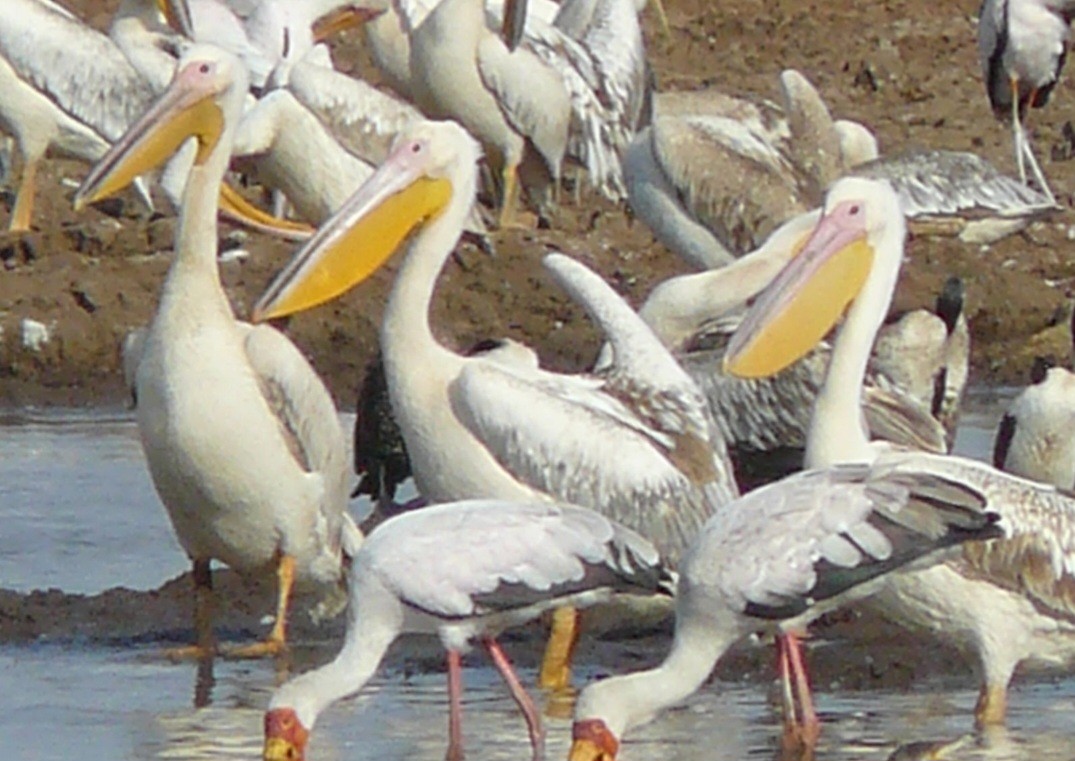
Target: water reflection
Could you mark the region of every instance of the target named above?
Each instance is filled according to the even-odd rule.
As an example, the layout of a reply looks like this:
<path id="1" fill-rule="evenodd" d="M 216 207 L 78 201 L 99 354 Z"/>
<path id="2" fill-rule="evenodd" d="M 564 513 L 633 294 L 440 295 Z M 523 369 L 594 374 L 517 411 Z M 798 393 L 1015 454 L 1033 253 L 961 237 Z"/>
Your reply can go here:
<path id="1" fill-rule="evenodd" d="M 19 686 L 0 691 L 0 737 L 11 758 L 69 761 L 73 754 L 120 760 L 259 758 L 262 714 L 272 689 L 287 675 L 271 662 L 167 663 L 156 650 L 40 645 L 0 648 L 0 684 Z M 0 431 L 0 585 L 22 589 L 57 585 L 69 591 L 90 591 L 118 584 L 150 587 L 187 568 L 147 478 L 133 425 L 127 420 L 32 421 Z M 976 696 L 976 677 L 968 671 L 965 679 L 916 683 L 911 691 L 820 691 L 817 702 L 825 725 L 816 758 L 840 761 L 945 757 L 978 761 L 1072 759 L 1075 678 L 1036 682 L 1018 681 L 1012 693 L 1009 729 L 966 737 Z M 379 674 L 361 694 L 326 711 L 311 741 L 311 759 L 406 758 L 410 761 L 442 761 L 447 741 L 447 706 L 444 674 L 421 665 Z M 780 727 L 764 684 L 715 682 L 656 721 L 630 734 L 621 761 L 734 761 L 781 758 Z M 494 670 L 475 658 L 465 671 L 464 741 L 471 761 L 526 758 L 528 745 L 525 726 Z M 1006 398 L 972 396 L 957 442 L 961 452 L 988 457 L 994 426 Z M 570 723 L 562 710 L 547 719 L 549 759 L 566 758 Z M 301 672 L 335 654 L 335 643 L 294 653 L 292 672 Z M 597 675 L 582 665 L 580 681 Z M 532 685 L 535 674 L 523 671 L 522 678 Z"/>

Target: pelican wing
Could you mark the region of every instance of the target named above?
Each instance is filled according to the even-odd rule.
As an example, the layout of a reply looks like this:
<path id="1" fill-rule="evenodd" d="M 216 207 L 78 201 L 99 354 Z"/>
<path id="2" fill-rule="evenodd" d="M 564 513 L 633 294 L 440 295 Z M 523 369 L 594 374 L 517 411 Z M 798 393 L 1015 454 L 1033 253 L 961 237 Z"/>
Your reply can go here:
<path id="1" fill-rule="evenodd" d="M 109 142 L 115 141 L 152 103 L 153 93 L 149 85 L 130 64 L 122 52 L 109 38 L 66 14 L 33 0 L 7 0 L 0 18 L 0 51 L 19 75 L 52 100 L 61 109 L 92 129 Z"/>
<path id="2" fill-rule="evenodd" d="M 928 468 L 946 478 L 957 480 L 981 491 L 989 501 L 989 508 L 999 513 L 1007 538 L 983 544 L 968 545 L 963 552 L 962 572 L 984 578 L 998 585 L 1024 594 L 1037 605 L 1063 617 L 1075 618 L 1075 496 L 1051 486 L 1004 473 L 974 460 L 949 456 L 942 457 L 923 453 L 895 452 L 886 456 L 904 467 Z"/>
<path id="3" fill-rule="evenodd" d="M 807 211 L 799 197 L 800 190 L 794 169 L 782 152 L 777 132 L 767 123 L 720 116 L 657 117 L 650 128 L 653 154 L 666 179 L 676 189 L 686 210 L 717 237 L 722 244 L 738 255 L 756 249 L 780 223 Z"/>
<path id="4" fill-rule="evenodd" d="M 559 177 L 568 126 L 560 118 L 569 111 L 566 102 L 560 107 L 554 100 L 561 98 L 566 99 L 563 82 L 555 71 L 544 65 L 527 49 L 519 49 L 511 53 L 496 35 L 486 35 L 478 45 L 478 64 L 480 75 L 486 87 L 494 93 L 501 110 L 511 126 L 530 141 L 546 163 L 551 176 Z"/>
<path id="5" fill-rule="evenodd" d="M 258 377 L 266 401 L 278 420 L 281 432 L 294 456 L 305 470 L 321 474 L 324 484 L 325 497 L 322 501 L 322 511 L 329 522 L 329 537 L 337 535 L 343 507 L 347 500 L 349 480 L 346 439 L 330 395 L 324 384 L 295 345 L 280 332 L 268 325 L 245 326 L 246 332 L 244 342 L 247 358 Z"/>
<path id="6" fill-rule="evenodd" d="M 966 152 L 931 150 L 915 150 L 875 160 L 857 167 L 850 173 L 856 176 L 888 180 L 896 190 L 907 217 L 964 215 L 968 217 L 997 216 L 1004 218 L 1035 217 L 1055 210 L 1057 206 L 1039 191 L 999 172 L 994 166 L 976 154 Z"/>
<path id="7" fill-rule="evenodd" d="M 359 558 L 360 573 L 373 573 L 405 603 L 440 617 L 463 617 L 543 603 L 552 603 L 556 598 L 602 588 L 638 592 L 655 592 L 668 586 L 669 576 L 655 549 L 645 539 L 587 509 L 565 505 L 484 500 L 442 504 L 407 513 L 387 521 L 371 534 Z"/>
<path id="8" fill-rule="evenodd" d="M 384 161 L 395 137 L 405 125 L 424 118 L 414 107 L 395 98 L 358 79 L 325 67 L 299 62 L 290 69 L 287 87 L 294 96 L 322 122 L 336 140 L 350 152 L 370 164 L 378 165 Z"/>
<path id="9" fill-rule="evenodd" d="M 880 385 L 867 385 L 864 389 L 863 408 L 870 439 L 894 442 L 914 449 L 938 453 L 948 452 L 947 432 L 939 420 L 935 417 L 913 397 L 898 387 L 884 387 Z"/>
<path id="10" fill-rule="evenodd" d="M 727 467 L 707 442 L 685 434 L 655 429 L 618 399 L 602 390 L 603 383 L 596 379 L 521 372 L 486 363 L 470 364 L 450 388 L 453 411 L 509 473 L 530 487 L 564 501 L 589 506 L 648 537 L 663 554 L 674 561 L 716 506 L 735 495 Z"/>
<path id="11" fill-rule="evenodd" d="M 956 480 L 945 479 L 929 472 L 898 471 L 862 465 L 842 465 L 833 468 L 804 472 L 757 490 L 718 511 L 681 565 L 681 588 L 699 583 L 715 587 L 734 609 L 760 618 L 781 619 L 795 617 L 818 603 L 915 560 L 976 535 L 987 538 L 1000 534 L 994 525 L 997 516 L 985 509 L 986 500 L 980 493 Z"/>
<path id="12" fill-rule="evenodd" d="M 573 39 L 553 26 L 534 23 L 528 25 L 523 49 L 530 52 L 558 75 L 570 101 L 571 123 L 568 152 L 586 166 L 593 186 L 615 201 L 626 193 L 620 159 L 634 132 L 633 120 L 621 112 L 627 105 L 612 99 L 623 96 L 607 88 L 612 84 L 605 81 L 600 63 L 582 41 Z M 625 40 L 616 40 L 621 46 Z"/>

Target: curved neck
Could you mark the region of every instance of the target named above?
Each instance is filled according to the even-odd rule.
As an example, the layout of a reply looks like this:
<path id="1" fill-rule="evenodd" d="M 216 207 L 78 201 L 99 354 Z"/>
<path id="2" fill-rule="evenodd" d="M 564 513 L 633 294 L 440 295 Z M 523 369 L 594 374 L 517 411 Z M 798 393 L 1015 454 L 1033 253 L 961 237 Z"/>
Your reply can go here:
<path id="1" fill-rule="evenodd" d="M 862 392 L 866 370 L 875 338 L 888 312 L 898 277 L 903 254 L 904 226 L 900 215 L 899 222 L 888 223 L 874 242 L 875 260 L 865 285 L 853 303 L 835 341 L 825 381 L 816 399 L 807 440 L 804 468 L 823 467 L 842 462 L 869 461 L 876 455 L 869 443 L 862 415 Z"/>
<path id="2" fill-rule="evenodd" d="M 387 374 L 394 376 L 405 363 L 413 365 L 423 355 L 445 351 L 435 339 L 430 324 L 429 313 L 437 280 L 445 263 L 457 244 L 475 195 L 477 167 L 464 165 L 454 172 L 451 181 L 453 190 L 451 200 L 439 215 L 425 224 L 413 237 L 396 277 L 386 308 L 381 330 L 381 338 Z"/>
<path id="3" fill-rule="evenodd" d="M 359 691 L 374 674 L 384 654 L 402 629 L 403 611 L 399 601 L 378 583 L 365 583 L 357 581 L 358 589 L 351 594 L 351 606 L 345 641 L 337 657 L 326 665 L 301 675 L 280 687 L 273 695 L 268 708 L 293 707 L 306 730 L 312 729 L 320 713 L 334 702 Z"/>
<path id="4" fill-rule="evenodd" d="M 663 662 L 654 669 L 606 679 L 588 686 L 580 696 L 575 716 L 577 720 L 600 719 L 617 738 L 621 738 L 626 730 L 647 722 L 661 711 L 682 701 L 698 690 L 708 677 L 719 658 L 742 634 L 731 619 L 723 622 L 707 617 L 677 617 L 675 634 L 670 652 Z"/>
<path id="5" fill-rule="evenodd" d="M 192 166 L 183 193 L 176 237 L 174 259 L 167 277 L 162 295 L 162 303 L 173 300 L 202 304 L 221 303 L 231 316 L 230 305 L 220 282 L 217 264 L 217 212 L 220 187 L 228 165 L 233 139 L 234 119 L 229 119 L 226 115 L 224 129 L 211 153 L 203 163 Z"/>

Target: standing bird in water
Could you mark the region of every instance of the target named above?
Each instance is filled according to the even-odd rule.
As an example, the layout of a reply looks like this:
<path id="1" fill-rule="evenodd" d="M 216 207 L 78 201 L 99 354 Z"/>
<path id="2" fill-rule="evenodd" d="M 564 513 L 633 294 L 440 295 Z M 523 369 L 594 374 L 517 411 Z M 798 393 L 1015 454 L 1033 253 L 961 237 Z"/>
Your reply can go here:
<path id="1" fill-rule="evenodd" d="M 1028 161 L 1035 179 L 1050 200 L 1055 200 L 1029 144 L 1025 126 L 1027 109 L 1044 107 L 1057 81 L 1065 60 L 1071 20 L 1075 12 L 1075 4 L 1067 0 L 984 0 L 981 7 L 978 31 L 979 54 L 987 91 L 994 112 L 999 119 L 1011 114 L 1017 165 L 1021 180 L 1026 183 L 1026 165 Z"/>

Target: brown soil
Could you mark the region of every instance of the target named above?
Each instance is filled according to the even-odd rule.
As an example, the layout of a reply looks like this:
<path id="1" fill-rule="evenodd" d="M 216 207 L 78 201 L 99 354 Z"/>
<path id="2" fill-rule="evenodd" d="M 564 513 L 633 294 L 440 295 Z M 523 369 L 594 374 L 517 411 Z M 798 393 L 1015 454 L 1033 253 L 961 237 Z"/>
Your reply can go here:
<path id="1" fill-rule="evenodd" d="M 1011 172 L 1010 134 L 991 116 L 978 71 L 973 18 L 978 0 L 942 3 L 924 0 L 829 3 L 801 0 L 667 0 L 674 40 L 663 41 L 649 12 L 645 16 L 651 59 L 662 89 L 717 87 L 733 93 L 777 97 L 777 76 L 784 67 L 798 67 L 817 85 L 835 115 L 864 121 L 876 131 L 887 152 L 913 145 L 975 150 Z M 0 405 L 102 405 L 123 400 L 118 346 L 126 331 L 149 321 L 168 262 L 174 224 L 171 216 L 143 212 L 132 196 L 76 215 L 71 208 L 72 183 L 86 167 L 58 160 L 48 164 L 32 234 L 20 240 L 0 239 Z M 511 335 L 537 346 L 550 367 L 579 368 L 591 360 L 597 340 L 582 314 L 543 275 L 539 258 L 550 249 L 561 249 L 594 266 L 636 305 L 656 281 L 686 269 L 620 208 L 595 199 L 557 213 L 554 230 L 496 233 L 494 257 L 465 244 L 442 278 L 433 316 L 442 340 L 459 346 L 487 336 Z M 1060 157 L 1073 152 L 1062 134 L 1073 86 L 1064 80 L 1047 110 L 1033 115 L 1043 167 L 1066 209 L 1050 221 L 986 249 L 941 239 L 913 240 L 897 298 L 898 309 L 928 304 L 949 273 L 965 277 L 974 339 L 974 381 L 1022 381 L 1031 356 L 1047 351 L 1066 356 L 1067 337 L 1057 323 L 1071 296 L 1075 265 L 1067 259 L 1075 165 Z M 91 598 L 51 591 L 24 595 L 0 591 L 0 642 L 166 643 L 189 636 L 189 580 L 183 578 L 147 594 L 118 589 Z M 359 376 L 376 343 L 376 331 L 396 261 L 343 299 L 292 320 L 289 331 L 328 382 L 342 408 L 352 408 Z M 963 671 L 962 660 L 898 634 L 875 620 L 855 629 L 871 631 L 890 646 L 871 654 L 817 646 L 814 661 L 821 684 L 907 684 L 918 675 Z M 294 248 L 290 244 L 236 231 L 224 224 L 222 239 L 242 239 L 251 256 L 220 268 L 237 313 L 243 315 Z M 250 595 L 231 574 L 222 574 L 219 587 L 228 601 L 222 627 L 235 639 L 263 631 L 257 620 L 272 607 L 267 594 Z M 582 645 L 606 649 L 598 662 L 644 663 L 660 654 L 664 639 Z M 747 648 L 721 668 L 723 676 L 770 675 L 769 652 Z M 22 347 L 21 321 L 27 317 L 49 326 L 52 339 L 37 352 Z M 117 0 L 67 0 L 76 11 L 103 28 Z M 358 36 L 340 44 L 345 65 L 368 73 Z M 336 639 L 334 629 L 310 630 L 298 625 L 297 636 Z M 5 225 L 13 198 L 9 192 L 0 201 L 0 226 Z M 826 632 L 838 637 L 849 624 L 840 619 Z M 517 657 L 532 664 L 535 648 L 527 647 Z"/>
<path id="2" fill-rule="evenodd" d="M 991 116 L 977 66 L 974 19 L 977 0 L 946 4 L 916 0 L 823 4 L 798 0 L 670 0 L 673 41 L 662 39 L 650 13 L 644 14 L 652 61 L 661 89 L 716 87 L 733 93 L 777 97 L 777 75 L 783 67 L 798 67 L 815 82 L 835 115 L 861 120 L 876 130 L 886 151 L 913 145 L 975 150 L 1009 171 L 1013 168 L 1009 130 Z M 23 240 L 0 239 L 0 405 L 52 404 L 83 405 L 115 404 L 123 398 L 118 346 L 128 329 L 148 322 L 168 260 L 174 222 L 171 216 L 146 213 L 131 196 L 78 215 L 71 208 L 72 182 L 85 174 L 82 164 L 49 162 L 32 233 Z M 537 346 L 549 366 L 576 369 L 590 361 L 597 341 L 582 313 L 544 276 L 539 259 L 549 249 L 562 249 L 596 267 L 636 304 L 655 282 L 685 268 L 622 210 L 597 199 L 558 212 L 553 229 L 494 234 L 495 257 L 465 245 L 442 279 L 433 316 L 443 341 L 462 346 L 484 337 L 510 335 Z M 965 277 L 975 346 L 973 382 L 1021 382 L 1033 354 L 1047 352 L 1067 356 L 1065 329 L 1056 326 L 1070 296 L 1075 267 L 1067 258 L 1075 166 L 1064 158 L 1073 146 L 1061 136 L 1073 85 L 1064 80 L 1048 109 L 1034 114 L 1039 155 L 1065 211 L 1026 232 L 985 249 L 949 239 L 913 240 L 897 298 L 897 309 L 929 304 L 947 274 Z M 395 267 L 391 265 L 338 302 L 294 319 L 289 330 L 327 380 L 342 408 L 352 408 L 360 370 L 375 347 L 377 326 Z M 222 265 L 222 276 L 238 313 L 243 316 L 294 247 L 253 233 L 242 244 L 251 254 L 246 260 Z M 69 0 L 69 5 L 99 27 L 105 26 L 117 0 Z M 371 72 L 358 35 L 342 40 L 338 60 L 359 73 Z M 28 317 L 51 329 L 51 340 L 37 352 L 23 347 L 21 324 Z M 0 226 L 4 225 L 13 199 L 10 192 L 0 200 Z M 222 241 L 244 235 L 223 224 Z"/>

